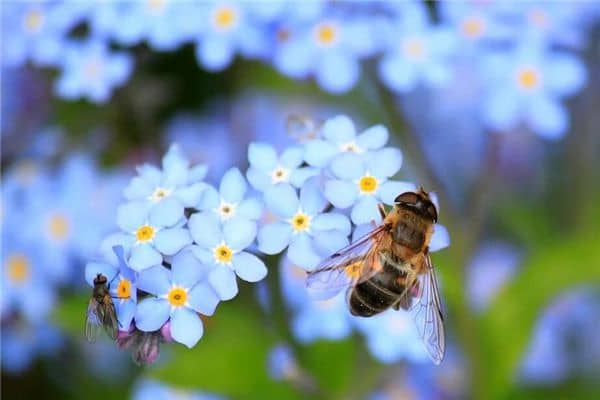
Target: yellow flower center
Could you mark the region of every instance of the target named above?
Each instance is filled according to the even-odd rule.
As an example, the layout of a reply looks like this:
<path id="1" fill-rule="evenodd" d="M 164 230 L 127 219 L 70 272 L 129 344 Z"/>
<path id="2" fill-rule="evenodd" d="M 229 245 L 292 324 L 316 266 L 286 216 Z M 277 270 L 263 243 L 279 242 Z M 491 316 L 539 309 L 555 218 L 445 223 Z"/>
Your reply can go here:
<path id="1" fill-rule="evenodd" d="M 300 267 L 295 265 L 294 264 L 291 268 L 291 274 L 294 279 L 298 281 L 303 281 L 306 279 L 306 275 L 307 275 L 306 271 Z"/>
<path id="2" fill-rule="evenodd" d="M 362 153 L 362 149 L 356 144 L 357 143 L 353 141 L 351 142 L 345 143 L 340 146 L 341 150 L 344 152 L 348 152 L 355 153 L 357 154 Z"/>
<path id="3" fill-rule="evenodd" d="M 48 232 L 51 238 L 57 241 L 61 241 L 66 239 L 68 235 L 70 230 L 70 226 L 69 221 L 63 214 L 59 213 L 55 213 L 49 218 L 48 225 Z"/>
<path id="4" fill-rule="evenodd" d="M 530 12 L 529 17 L 531 24 L 535 26 L 540 28 L 544 28 L 548 23 L 548 16 L 546 12 L 540 9 L 535 9 Z"/>
<path id="5" fill-rule="evenodd" d="M 540 82 L 540 75 L 538 71 L 534 68 L 530 67 L 522 68 L 518 73 L 518 84 L 524 89 L 530 90 L 534 89 L 539 86 Z"/>
<path id="6" fill-rule="evenodd" d="M 411 38 L 403 41 L 403 52 L 407 58 L 414 60 L 422 60 L 425 56 L 425 48 L 424 44 L 422 40 L 417 38 Z"/>
<path id="7" fill-rule="evenodd" d="M 277 41 L 282 43 L 286 42 L 290 39 L 291 35 L 291 32 L 287 29 L 282 27 L 277 30 L 276 35 Z"/>
<path id="8" fill-rule="evenodd" d="M 316 305 L 319 309 L 324 310 L 330 309 L 334 307 L 336 300 L 335 298 L 330 298 L 330 299 L 319 301 L 316 302 Z"/>
<path id="9" fill-rule="evenodd" d="M 38 166 L 35 162 L 28 160 L 23 161 L 19 161 L 15 168 L 16 172 L 16 176 L 19 183 L 26 186 L 31 184 L 38 175 L 39 170 Z"/>
<path id="10" fill-rule="evenodd" d="M 26 13 L 23 23 L 25 28 L 28 32 L 34 33 L 38 32 L 41 28 L 43 24 L 44 20 L 44 15 L 38 10 L 32 10 Z"/>
<path id="11" fill-rule="evenodd" d="M 349 264 L 344 268 L 345 273 L 351 278 L 354 279 L 358 279 L 360 276 L 362 263 L 364 263 L 360 260 Z"/>
<path id="12" fill-rule="evenodd" d="M 215 248 L 214 252 L 215 260 L 219 263 L 225 264 L 229 264 L 231 261 L 233 257 L 233 252 L 231 248 L 226 245 L 227 244 L 222 243 Z"/>
<path id="13" fill-rule="evenodd" d="M 121 299 L 126 299 L 130 298 L 131 294 L 131 282 L 127 279 L 121 278 L 117 288 L 117 296 Z"/>
<path id="14" fill-rule="evenodd" d="M 310 216 L 302 212 L 298 212 L 297 214 L 292 217 L 291 222 L 292 228 L 295 232 L 299 232 L 308 230 L 310 226 L 310 220 L 311 220 Z"/>
<path id="15" fill-rule="evenodd" d="M 150 196 L 149 199 L 153 201 L 157 202 L 170 195 L 171 194 L 171 190 L 164 188 L 158 186 Z"/>
<path id="16" fill-rule="evenodd" d="M 230 7 L 219 7 L 214 13 L 214 23 L 216 27 L 222 30 L 228 30 L 236 23 L 237 17 L 236 11 Z"/>
<path id="17" fill-rule="evenodd" d="M 139 242 L 147 242 L 152 240 L 155 234 L 155 231 L 153 227 L 148 225 L 144 225 L 137 229 L 136 233 L 136 237 Z"/>
<path id="18" fill-rule="evenodd" d="M 87 78 L 91 79 L 96 78 L 100 75 L 102 63 L 99 59 L 95 58 L 92 58 L 86 62 L 84 68 L 84 73 Z"/>
<path id="19" fill-rule="evenodd" d="M 337 41 L 339 36 L 339 32 L 337 28 L 334 24 L 330 23 L 324 23 L 317 26 L 316 31 L 316 39 L 318 43 L 324 46 L 330 46 Z"/>
<path id="20" fill-rule="evenodd" d="M 280 166 L 275 169 L 271 174 L 272 182 L 275 183 L 287 182 L 288 178 L 289 178 L 290 172 L 289 170 Z"/>
<path id="21" fill-rule="evenodd" d="M 30 272 L 30 264 L 28 258 L 23 254 L 15 254 L 8 257 L 6 264 L 7 273 L 9 280 L 16 284 L 21 284 L 25 282 L 29 278 Z"/>
<path id="22" fill-rule="evenodd" d="M 179 288 L 175 287 L 177 288 L 172 288 L 169 292 L 167 296 L 167 298 L 172 307 L 180 307 L 185 305 L 187 301 L 187 297 L 188 295 L 186 290 L 182 288 Z"/>
<path id="23" fill-rule="evenodd" d="M 222 202 L 218 209 L 218 214 L 220 215 L 221 219 L 225 220 L 230 218 L 234 216 L 235 214 L 236 209 L 235 204 L 228 203 L 224 202 Z"/>
<path id="24" fill-rule="evenodd" d="M 376 191 L 378 186 L 378 182 L 376 178 L 372 176 L 363 176 L 358 182 L 359 190 L 360 188 L 361 193 L 365 193 L 369 194 L 374 192 Z"/>
<path id="25" fill-rule="evenodd" d="M 163 11 L 166 5 L 167 1 L 165 0 L 148 0 L 147 3 L 148 8 L 153 12 L 157 13 Z"/>
<path id="26" fill-rule="evenodd" d="M 463 21 L 461 27 L 462 31 L 467 37 L 471 39 L 475 39 L 479 37 L 483 34 L 485 28 L 485 24 L 484 20 L 479 17 L 469 17 Z"/>

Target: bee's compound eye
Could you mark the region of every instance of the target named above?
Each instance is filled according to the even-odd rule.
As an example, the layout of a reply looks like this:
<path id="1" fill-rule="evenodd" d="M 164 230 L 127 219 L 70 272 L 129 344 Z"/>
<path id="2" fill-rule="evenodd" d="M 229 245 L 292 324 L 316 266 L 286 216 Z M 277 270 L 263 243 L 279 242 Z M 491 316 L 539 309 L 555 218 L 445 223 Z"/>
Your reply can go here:
<path id="1" fill-rule="evenodd" d="M 417 194 L 413 192 L 406 192 L 397 196 L 395 200 L 395 203 L 397 203 L 416 204 L 419 199 Z"/>

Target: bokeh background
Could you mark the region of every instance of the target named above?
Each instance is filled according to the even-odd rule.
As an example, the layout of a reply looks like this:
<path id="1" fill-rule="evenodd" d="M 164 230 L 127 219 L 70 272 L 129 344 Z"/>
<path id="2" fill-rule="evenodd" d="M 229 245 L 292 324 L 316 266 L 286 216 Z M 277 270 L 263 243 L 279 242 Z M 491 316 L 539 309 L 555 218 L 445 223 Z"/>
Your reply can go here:
<path id="1" fill-rule="evenodd" d="M 600 394 L 600 243 L 599 2 L 464 2 L 228 1 L 1 1 L 2 240 L 1 351 L 3 398 L 127 399 L 208 398 L 456 399 L 595 398 Z M 340 114 L 349 116 L 360 131 L 379 123 L 389 128 L 391 145 L 400 149 L 405 159 L 397 178 L 418 183 L 438 194 L 441 222 L 450 232 L 451 246 L 433 255 L 446 314 L 447 355 L 441 366 L 434 366 L 423 352 L 410 320 L 398 312 L 372 321 L 349 317 L 343 302 L 318 304 L 305 297 L 302 272 L 278 256 L 263 257 L 270 272 L 265 280 L 255 284 L 240 282 L 240 295 L 220 304 L 214 316 L 203 318 L 205 335 L 192 350 L 177 343 L 162 344 L 159 361 L 141 368 L 107 339 L 89 345 L 83 335 L 86 307 L 91 291 L 84 281 L 84 264 L 99 257 L 100 242 L 116 228 L 116 210 L 138 163 L 158 164 L 171 143 L 177 143 L 191 161 L 209 166 L 206 181 L 215 185 L 232 165 L 246 171 L 248 143 L 264 141 L 281 150 L 293 142 L 287 117 L 300 114 L 318 123 Z"/>

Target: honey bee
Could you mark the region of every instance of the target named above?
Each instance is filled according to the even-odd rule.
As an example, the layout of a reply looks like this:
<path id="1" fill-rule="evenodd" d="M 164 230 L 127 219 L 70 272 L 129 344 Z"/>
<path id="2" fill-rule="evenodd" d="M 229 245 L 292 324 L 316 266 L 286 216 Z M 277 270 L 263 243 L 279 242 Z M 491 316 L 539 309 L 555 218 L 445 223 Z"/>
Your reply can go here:
<path id="1" fill-rule="evenodd" d="M 323 299 L 331 297 L 344 288 L 348 288 L 347 299 L 350 312 L 355 316 L 368 317 L 378 314 L 390 308 L 408 310 L 412 313 L 419 333 L 431 358 L 435 364 L 440 364 L 444 356 L 445 348 L 445 336 L 441 303 L 434 269 L 429 253 L 429 245 L 438 217 L 437 209 L 428 193 L 421 188 L 415 192 L 404 192 L 396 197 L 394 208 L 387 214 L 381 204 L 379 208 L 383 222 L 366 235 L 327 258 L 313 271 L 307 275 L 307 285 L 313 297 Z"/>
<path id="2" fill-rule="evenodd" d="M 116 340 L 119 326 L 113 301 L 108 288 L 107 277 L 99 273 L 94 279 L 93 283 L 94 285 L 92 296 L 89 302 L 87 313 L 85 329 L 85 336 L 89 342 L 95 342 L 99 328 L 102 326 L 111 339 Z"/>

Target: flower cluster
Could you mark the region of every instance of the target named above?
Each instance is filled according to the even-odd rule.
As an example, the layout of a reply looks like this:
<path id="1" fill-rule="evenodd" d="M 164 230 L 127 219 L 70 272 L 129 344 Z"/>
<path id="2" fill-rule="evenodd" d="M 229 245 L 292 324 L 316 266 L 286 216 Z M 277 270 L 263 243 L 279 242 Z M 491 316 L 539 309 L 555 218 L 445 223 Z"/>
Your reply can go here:
<path id="1" fill-rule="evenodd" d="M 193 43 L 198 63 L 208 71 L 219 71 L 229 67 L 236 55 L 270 64 L 280 73 L 295 79 L 314 78 L 321 88 L 332 93 L 345 93 L 357 84 L 361 75 L 361 61 L 377 56 L 377 73 L 382 83 L 397 94 L 406 94 L 417 87 L 435 88 L 460 84 L 461 65 L 472 65 L 468 78 L 478 81 L 482 88 L 477 98 L 484 97 L 477 114 L 491 130 L 508 130 L 523 122 L 532 130 L 546 137 L 561 136 L 569 126 L 567 113 L 560 101 L 580 90 L 587 80 L 583 65 L 571 50 L 583 47 L 586 31 L 597 15 L 587 3 L 545 5 L 534 3 L 466 2 L 442 2 L 434 4 L 439 18 L 435 23 L 425 3 L 416 1 L 355 4 L 340 2 L 313 1 L 301 7 L 291 1 L 255 2 L 229 1 L 185 2 L 159 1 L 83 3 L 65 0 L 56 2 L 10 3 L 3 12 L 3 33 L 8 39 L 1 58 L 6 66 L 19 66 L 29 61 L 42 66 L 53 66 L 62 71 L 54 87 L 59 96 L 69 99 L 84 97 L 96 102 L 107 101 L 113 89 L 124 84 L 132 73 L 134 58 L 130 52 L 110 50 L 114 42 L 124 49 L 144 42 L 155 51 L 171 51 L 187 43 Z M 79 26 L 86 26 L 87 35 L 73 35 Z"/>
<path id="2" fill-rule="evenodd" d="M 152 362 L 157 358 L 159 342 L 174 340 L 192 348 L 204 334 L 201 316 L 211 316 L 220 301 L 232 300 L 238 293 L 238 278 L 248 282 L 259 282 L 268 274 L 265 264 L 255 253 L 271 255 L 285 253 L 282 263 L 282 285 L 286 299 L 295 313 L 293 327 L 298 339 L 307 342 L 322 337 L 338 339 L 348 335 L 355 325 L 368 336 L 382 330 L 379 323 L 359 325 L 350 316 L 343 296 L 320 302 L 311 302 L 304 284 L 305 272 L 313 269 L 325 258 L 346 245 L 382 219 L 377 209 L 379 204 L 393 205 L 397 194 L 415 189 L 414 184 L 390 179 L 399 171 L 402 161 L 401 150 L 386 146 L 389 134 L 385 126 L 377 125 L 358 133 L 349 117 L 340 115 L 319 123 L 311 123 L 311 135 L 280 151 L 266 143 L 254 142 L 249 145 L 246 177 L 236 168 L 227 169 L 217 187 L 203 181 L 207 171 L 204 165 L 190 165 L 178 145 L 172 145 L 162 160 L 162 168 L 146 165 L 138 167 L 138 172 L 123 192 L 127 202 L 118 208 L 117 223 L 121 231 L 108 236 L 101 244 L 104 261 L 87 263 L 85 276 L 90 287 L 98 274 L 106 276 L 115 305 L 119 326 L 119 346 L 133 349 L 134 359 L 139 362 Z M 444 227 L 436 225 L 431 245 L 432 252 L 448 245 L 448 236 Z M 392 328 L 410 324 L 382 318 L 382 324 Z M 397 341 L 404 342 L 408 333 L 397 329 L 403 336 Z"/>

